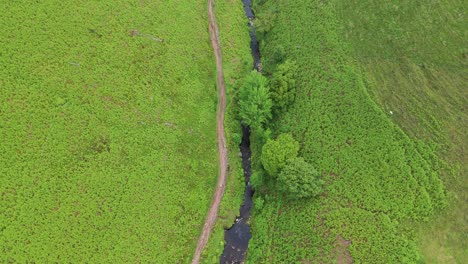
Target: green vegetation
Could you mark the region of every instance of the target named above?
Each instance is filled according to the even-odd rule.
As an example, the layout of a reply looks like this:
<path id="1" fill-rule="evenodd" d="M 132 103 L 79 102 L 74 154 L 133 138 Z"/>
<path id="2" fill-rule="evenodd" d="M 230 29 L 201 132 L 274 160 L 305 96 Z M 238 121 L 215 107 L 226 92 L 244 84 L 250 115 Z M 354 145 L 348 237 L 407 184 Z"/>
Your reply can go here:
<path id="1" fill-rule="evenodd" d="M 239 151 L 239 146 L 242 136 L 238 118 L 238 111 L 239 107 L 233 98 L 238 94 L 239 88 L 243 83 L 244 79 L 251 71 L 252 60 L 249 47 L 250 41 L 247 28 L 245 24 L 245 18 L 244 11 L 241 4 L 236 1 L 216 1 L 216 15 L 220 33 L 224 72 L 227 97 L 227 110 L 225 118 L 225 125 L 229 154 L 229 171 L 226 188 L 220 207 L 219 215 L 216 224 L 206 248 L 203 253 L 201 263 L 219 263 L 219 259 L 224 249 L 224 228 L 230 227 L 239 213 L 240 206 L 243 201 L 244 187 L 244 174 L 238 157 Z"/>
<path id="2" fill-rule="evenodd" d="M 286 161 L 286 163 L 284 167 L 281 171 L 278 176 L 278 181 L 280 189 L 284 190 L 285 193 L 293 198 L 307 198 L 319 195 L 322 191 L 323 181 L 318 178 L 319 174 L 314 168 L 301 157 L 295 157 L 297 158 L 292 158 Z"/>
<path id="3" fill-rule="evenodd" d="M 278 114 L 284 111 L 294 102 L 295 94 L 295 82 L 295 76 L 298 69 L 295 62 L 289 61 L 283 63 L 278 65 L 276 69 L 273 73 L 271 77 L 271 85 L 270 83 L 271 97 L 273 102 L 275 113 Z"/>
<path id="4" fill-rule="evenodd" d="M 299 143 L 289 134 L 280 134 L 278 138 L 274 140 L 268 139 L 265 145 L 263 146 L 261 158 L 262 164 L 267 173 L 272 177 L 277 177 L 280 172 L 286 164 L 286 160 L 297 157 L 299 149 Z"/>
<path id="5" fill-rule="evenodd" d="M 264 75 L 252 71 L 247 29 L 241 3 L 234 1 L 217 1 L 216 10 L 220 29 L 228 104 L 226 119 L 227 139 L 230 149 L 229 177 L 217 224 L 203 256 L 203 263 L 217 263 L 223 248 L 223 229 L 233 223 L 243 196 L 243 173 L 237 156 L 241 135 L 238 118 L 252 128 L 252 162 L 255 171 L 251 181 L 256 188 L 248 263 L 342 263 L 347 251 L 356 263 L 466 263 L 466 190 L 468 161 L 464 151 L 468 137 L 466 105 L 467 62 L 465 4 L 462 0 L 423 1 L 259 0 L 256 25 L 261 44 Z M 208 32 L 206 1 L 87 1 L 69 2 L 47 0 L 38 2 L 5 1 L 0 20 L 0 197 L 0 262 L 10 263 L 49 262 L 184 263 L 190 261 L 212 197 L 217 175 L 215 65 Z"/>
<path id="6" fill-rule="evenodd" d="M 451 167 L 442 169 L 440 174 L 449 192 L 450 207 L 428 223 L 415 227 L 420 230 L 417 235 L 419 246 L 427 263 L 465 263 L 467 256 L 466 248 L 468 227 L 464 216 L 468 210 L 467 193 L 468 158 L 464 150 L 468 141 L 468 123 L 466 87 L 468 72 L 467 64 L 466 15 L 466 2 L 459 0 L 445 0 L 436 2 L 422 1 L 412 1 L 399 4 L 391 3 L 374 3 L 370 1 L 342 1 L 336 5 L 341 22 L 340 30 L 352 49 L 352 53 L 356 59 L 362 74 L 366 77 L 366 88 L 372 98 L 386 113 L 393 112 L 389 117 L 411 137 L 434 143 L 438 146 L 437 153 Z"/>
<path id="7" fill-rule="evenodd" d="M 208 33 L 207 5 L 205 1 L 78 1 L 70 2 L 49 0 L 40 2 L 10 1 L 2 3 L 0 42 L 0 250 L 0 262 L 73 263 L 165 263 L 188 262 L 191 258 L 210 203 L 217 176 L 215 65 Z M 238 56 L 240 46 L 248 50 L 247 37 L 236 40 L 246 27 L 239 9 L 225 3 L 222 31 L 234 42 L 224 45 L 227 78 L 235 78 L 245 66 Z M 221 214 L 227 214 L 226 206 L 238 209 L 242 193 L 232 190 L 236 186 L 242 186 L 239 169 L 233 160 L 226 198 Z M 230 35 L 227 24 L 232 26 Z"/>
<path id="8" fill-rule="evenodd" d="M 262 129 L 263 125 L 271 118 L 271 114 L 272 100 L 271 102 L 267 78 L 263 76 L 258 72 L 254 70 L 245 79 L 243 84 L 240 88 L 238 101 L 239 107 L 239 116 L 244 124 L 254 129 Z"/>
<path id="9" fill-rule="evenodd" d="M 257 13 L 256 15 L 255 26 L 257 36 L 263 37 L 273 28 L 275 24 L 276 14 L 275 10 L 273 8 L 269 8 L 268 9 L 264 9 L 261 13 Z M 257 4 L 263 4 L 266 2 L 263 0 L 259 0 L 261 1 L 252 1 L 254 5 Z"/>
<path id="10" fill-rule="evenodd" d="M 260 160 L 268 173 L 269 166 L 259 149 L 263 140 L 254 135 L 253 160 L 256 171 L 253 181 L 263 184 L 256 193 L 252 222 L 253 234 L 248 255 L 248 263 L 330 263 L 343 260 L 346 250 L 356 263 L 380 263 L 463 262 L 466 228 L 463 221 L 465 170 L 457 164 L 467 164 L 462 151 L 466 137 L 465 114 L 463 108 L 467 102 L 463 89 L 466 73 L 466 48 L 462 1 L 440 1 L 436 4 L 423 1 L 376 3 L 372 1 L 286 1 L 260 1 L 257 10 L 260 25 L 261 47 L 265 75 L 272 79 L 280 65 L 286 61 L 295 61 L 298 69 L 295 79 L 295 100 L 290 107 L 278 113 L 269 126 L 274 135 L 290 132 L 300 143 L 299 156 L 319 171 L 321 180 L 325 182 L 323 194 L 316 199 L 304 200 L 289 200 L 262 176 Z M 433 226 L 439 237 L 449 235 L 439 246 L 445 247 L 439 256 L 431 256 L 434 244 L 420 241 L 426 232 L 419 231 L 420 222 L 424 227 Z M 449 227 L 441 231 L 442 223 L 450 222 Z"/>

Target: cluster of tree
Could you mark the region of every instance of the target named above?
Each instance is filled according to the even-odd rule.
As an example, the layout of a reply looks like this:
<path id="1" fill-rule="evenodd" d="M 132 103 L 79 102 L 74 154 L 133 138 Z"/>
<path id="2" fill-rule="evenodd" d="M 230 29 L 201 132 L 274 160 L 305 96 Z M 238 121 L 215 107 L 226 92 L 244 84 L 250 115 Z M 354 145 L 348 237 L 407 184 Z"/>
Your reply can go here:
<path id="1" fill-rule="evenodd" d="M 292 198 L 307 198 L 316 196 L 322 192 L 323 181 L 319 177 L 318 172 L 314 169 L 312 165 L 305 161 L 302 157 L 298 157 L 299 143 L 289 134 L 280 134 L 276 140 L 269 139 L 262 149 L 261 160 L 263 166 L 269 176 L 277 180 L 280 192 L 282 191 Z"/>
<path id="2" fill-rule="evenodd" d="M 299 143 L 289 134 L 282 134 L 275 140 L 270 139 L 270 134 L 267 125 L 274 115 L 278 115 L 285 111 L 294 101 L 295 97 L 295 74 L 297 67 L 293 61 L 287 60 L 277 66 L 275 70 L 268 79 L 260 73 L 256 71 L 252 71 L 245 79 L 239 91 L 238 99 L 239 109 L 239 115 L 243 124 L 249 126 L 256 135 L 261 135 L 257 141 L 261 144 L 265 143 L 261 150 L 261 162 L 268 175 L 278 183 L 278 189 L 287 193 L 292 197 L 297 198 L 305 198 L 318 195 L 321 191 L 322 182 L 318 177 L 317 171 L 302 158 L 298 157 Z"/>
<path id="3" fill-rule="evenodd" d="M 243 84 L 240 88 L 238 100 L 239 104 L 239 114 L 243 123 L 255 130 L 260 130 L 264 128 L 266 123 L 272 118 L 273 114 L 278 115 L 283 112 L 294 102 L 296 85 L 295 78 L 295 74 L 297 67 L 294 62 L 288 60 L 277 66 L 276 70 L 271 74 L 270 81 L 260 73 L 254 70 L 244 80 Z"/>

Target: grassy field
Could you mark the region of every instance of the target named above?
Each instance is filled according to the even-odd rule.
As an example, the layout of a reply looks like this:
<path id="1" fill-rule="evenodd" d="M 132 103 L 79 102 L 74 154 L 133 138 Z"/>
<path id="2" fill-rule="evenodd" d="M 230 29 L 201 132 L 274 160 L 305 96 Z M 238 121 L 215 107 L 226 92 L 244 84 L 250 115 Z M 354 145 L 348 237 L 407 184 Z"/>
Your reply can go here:
<path id="1" fill-rule="evenodd" d="M 377 102 L 385 112 L 393 111 L 391 119 L 403 129 L 410 137 L 422 139 L 427 142 L 434 142 L 439 146 L 438 155 L 449 164 L 452 171 L 441 171 L 441 177 L 449 191 L 450 207 L 429 223 L 420 226 L 419 241 L 424 258 L 429 263 L 463 263 L 468 259 L 467 238 L 468 227 L 464 215 L 468 209 L 466 195 L 468 184 L 468 159 L 464 150 L 468 141 L 467 109 L 468 101 L 466 90 L 468 71 L 467 55 L 466 2 L 458 0 L 446 0 L 444 1 L 416 1 L 396 3 L 377 4 L 370 1 L 341 1 L 337 6 L 341 20 L 341 31 L 352 48 L 361 70 L 367 81 L 366 86 L 373 100 Z"/>
<path id="2" fill-rule="evenodd" d="M 300 155 L 316 167 L 326 182 L 326 191 L 316 200 L 292 202 L 269 188 L 264 188 L 256 193 L 256 208 L 252 222 L 253 236 L 248 255 L 248 263 L 345 263 L 351 258 L 357 263 L 463 263 L 466 258 L 466 224 L 463 213 L 466 209 L 466 157 L 464 153 L 466 138 L 466 94 L 463 86 L 466 82 L 466 31 L 463 27 L 464 12 L 462 1 L 394 1 L 384 4 L 371 1 L 265 1 L 257 7 L 257 18 L 269 21 L 273 26 L 262 38 L 263 65 L 267 75 L 275 70 L 275 65 L 285 59 L 295 60 L 299 68 L 295 103 L 287 112 L 278 117 L 271 127 L 276 134 L 290 131 L 301 144 Z"/>
<path id="3" fill-rule="evenodd" d="M 217 179 L 217 153 L 215 127 L 216 95 L 214 58 L 208 35 L 207 4 L 203 1 L 78 1 L 68 2 L 49 0 L 32 3 L 28 1 L 10 1 L 2 4 L 0 49 L 0 262 L 24 262 L 166 263 L 187 262 L 191 259 Z M 226 44 L 228 76 L 235 79 L 244 62 L 233 60 L 240 46 L 245 46 L 245 37 L 236 40 L 240 27 L 239 8 L 230 9 L 236 2 L 224 1 L 222 30 L 230 34 Z M 229 191 L 222 214 L 227 215 L 227 207 L 238 207 L 235 176 L 231 176 Z"/>

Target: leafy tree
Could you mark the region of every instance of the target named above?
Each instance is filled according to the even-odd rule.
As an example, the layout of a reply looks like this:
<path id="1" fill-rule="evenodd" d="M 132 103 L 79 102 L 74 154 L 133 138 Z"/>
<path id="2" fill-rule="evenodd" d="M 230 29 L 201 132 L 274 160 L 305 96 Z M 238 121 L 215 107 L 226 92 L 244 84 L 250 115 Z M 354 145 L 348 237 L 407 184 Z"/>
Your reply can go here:
<path id="1" fill-rule="evenodd" d="M 293 103 L 295 98 L 295 87 L 296 89 L 295 75 L 298 69 L 295 62 L 287 60 L 283 63 L 278 65 L 276 69 L 271 78 L 270 88 L 271 90 L 271 96 L 273 103 L 275 111 L 280 112 Z"/>
<path id="2" fill-rule="evenodd" d="M 258 72 L 256 71 L 252 71 L 245 80 L 243 85 L 240 90 L 239 95 L 239 101 L 240 113 L 239 113 L 243 123 L 254 129 L 261 128 L 264 123 L 271 118 L 272 101 L 270 96 L 267 79 Z"/>
<path id="3" fill-rule="evenodd" d="M 277 65 L 281 63 L 285 60 L 286 54 L 286 49 L 281 45 L 277 45 L 273 47 L 271 52 L 271 56 L 268 56 L 268 57 L 264 59 L 267 60 L 270 65 Z M 270 57 L 272 58 L 270 59 L 269 57 Z M 268 60 L 269 59 L 269 62 Z"/>
<path id="4" fill-rule="evenodd" d="M 296 157 L 287 160 L 285 165 L 278 176 L 278 182 L 280 186 L 280 189 L 287 193 L 287 194 L 293 198 L 305 198 L 312 197 L 316 196 L 322 192 L 323 181 L 317 176 L 319 176 L 318 172 L 314 169 L 312 165 L 308 163 L 301 157 Z"/>
<path id="5" fill-rule="evenodd" d="M 277 15 L 275 10 L 270 8 L 261 13 L 258 14 L 255 20 L 255 26 L 257 34 L 261 37 L 268 33 L 274 27 Z"/>
<path id="6" fill-rule="evenodd" d="M 293 158 L 297 157 L 299 149 L 299 143 L 293 138 L 291 134 L 282 134 L 275 140 L 269 139 L 262 149 L 261 161 L 267 173 L 272 177 L 276 177 L 285 165 L 287 160 Z"/>

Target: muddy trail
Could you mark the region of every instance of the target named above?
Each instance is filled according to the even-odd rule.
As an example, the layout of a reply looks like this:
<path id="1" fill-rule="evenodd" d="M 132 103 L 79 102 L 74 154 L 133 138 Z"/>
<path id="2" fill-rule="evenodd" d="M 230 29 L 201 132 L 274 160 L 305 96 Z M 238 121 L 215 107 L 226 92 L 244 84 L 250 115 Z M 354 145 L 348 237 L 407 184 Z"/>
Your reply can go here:
<path id="1" fill-rule="evenodd" d="M 251 166 L 250 131 L 248 127 L 242 126 L 242 140 L 240 145 L 240 149 L 242 157 L 242 163 L 245 179 L 245 184 L 244 201 L 240 209 L 240 213 L 232 227 L 226 230 L 225 231 L 225 247 L 222 255 L 220 259 L 221 264 L 230 263 L 228 264 L 240 263 L 244 262 L 247 253 L 250 237 L 251 239 L 250 224 L 250 213 L 252 206 L 252 197 L 254 193 L 254 190 L 250 183 L 250 178 L 252 173 Z M 248 25 L 250 30 L 250 34 L 251 42 L 250 46 L 253 59 L 253 68 L 258 71 L 261 71 L 261 66 L 259 46 L 256 36 L 254 25 L 254 14 L 251 5 L 251 0 L 243 0 L 243 3 L 246 17 L 249 19 Z"/>
<path id="2" fill-rule="evenodd" d="M 219 164 L 219 172 L 218 180 L 211 205 L 208 212 L 202 232 L 197 243 L 197 246 L 192 261 L 193 264 L 199 263 L 202 252 L 206 245 L 215 222 L 219 211 L 219 206 L 223 196 L 225 189 L 226 178 L 228 169 L 228 159 L 224 127 L 224 120 L 226 105 L 226 101 L 224 77 L 222 63 L 222 59 L 219 35 L 219 30 L 216 21 L 214 10 L 214 0 L 208 0 L 209 33 L 216 61 L 218 98 L 217 119 L 217 135 Z"/>

